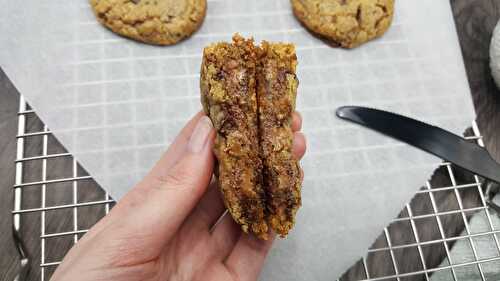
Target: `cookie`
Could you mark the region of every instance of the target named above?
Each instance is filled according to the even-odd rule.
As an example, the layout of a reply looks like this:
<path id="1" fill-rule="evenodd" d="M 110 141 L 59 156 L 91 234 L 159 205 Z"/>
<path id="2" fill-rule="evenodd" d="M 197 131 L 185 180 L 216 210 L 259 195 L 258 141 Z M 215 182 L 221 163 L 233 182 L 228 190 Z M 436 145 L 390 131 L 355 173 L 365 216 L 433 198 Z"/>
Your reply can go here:
<path id="1" fill-rule="evenodd" d="M 301 204 L 300 191 L 301 182 L 299 165 L 293 154 L 292 114 L 295 109 L 295 103 L 298 81 L 295 73 L 297 61 L 294 45 L 288 44 L 263 42 L 261 46 L 255 46 L 252 40 L 246 40 L 237 35 L 233 37 L 233 43 L 216 43 L 204 49 L 200 78 L 201 100 L 205 112 L 211 119 L 217 132 L 214 148 L 217 164 L 215 172 L 227 209 L 243 231 L 252 233 L 264 240 L 270 227 L 281 236 L 286 236 L 294 224 L 296 213 Z"/>
<path id="2" fill-rule="evenodd" d="M 353 48 L 382 35 L 386 32 L 392 21 L 394 10 L 394 0 L 291 0 L 292 7 L 294 14 L 304 26 L 314 33 L 330 41 L 336 45 L 346 48 Z"/>
<path id="3" fill-rule="evenodd" d="M 301 196 L 300 192 L 301 184 L 299 163 L 293 154 L 293 144 L 292 115 L 295 109 L 298 81 L 296 74 L 297 59 L 294 45 L 282 43 L 269 43 L 264 41 L 258 50 L 259 54 L 256 73 L 257 81 L 258 112 L 259 122 L 260 155 L 263 162 L 263 179 L 266 197 L 266 205 L 268 225 L 279 235 L 286 236 L 295 223 L 295 216 L 301 204 Z"/>
<path id="4" fill-rule="evenodd" d="M 198 29 L 201 25 L 205 16 L 206 10 L 206 0 L 90 0 L 90 3 L 98 20 L 105 26 L 117 34 L 149 44 L 164 45 L 169 45 L 174 44 L 188 37 Z"/>
<path id="5" fill-rule="evenodd" d="M 217 132 L 214 147 L 214 153 L 217 159 L 215 172 L 226 206 L 233 218 L 241 227 L 243 231 L 252 233 L 262 239 L 267 239 L 268 227 L 265 218 L 265 212 L 264 191 L 262 185 L 262 162 L 259 155 L 259 149 L 256 86 L 255 74 L 256 64 L 256 51 L 252 40 L 246 40 L 239 36 L 235 36 L 232 43 L 218 43 L 204 48 L 200 78 L 201 98 L 205 113 L 210 117 Z"/>

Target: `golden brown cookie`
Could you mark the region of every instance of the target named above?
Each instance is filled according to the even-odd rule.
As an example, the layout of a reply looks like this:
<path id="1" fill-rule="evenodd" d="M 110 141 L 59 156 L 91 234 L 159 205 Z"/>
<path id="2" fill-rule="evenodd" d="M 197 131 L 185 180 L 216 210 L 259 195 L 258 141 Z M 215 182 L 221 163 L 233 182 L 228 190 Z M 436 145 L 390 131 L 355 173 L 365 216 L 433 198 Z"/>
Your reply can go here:
<path id="1" fill-rule="evenodd" d="M 293 11 L 295 15 L 308 29 L 317 34 L 344 48 L 354 48 L 368 41 L 384 34 L 391 24 L 394 11 L 394 0 L 291 0 Z"/>
<path id="2" fill-rule="evenodd" d="M 301 204 L 300 191 L 301 180 L 298 162 L 293 155 L 293 133 L 291 127 L 298 82 L 295 73 L 297 62 L 294 46 L 290 44 L 262 42 L 261 47 L 254 46 L 252 39 L 246 40 L 237 35 L 233 37 L 233 43 L 217 43 L 204 48 L 200 82 L 202 103 L 205 112 L 211 119 L 217 132 L 214 149 L 218 164 L 215 171 L 225 204 L 231 215 L 244 231 L 252 233 L 262 239 L 266 239 L 269 227 L 282 236 L 286 236 L 294 224 L 296 213 Z"/>
<path id="3" fill-rule="evenodd" d="M 201 25 L 205 16 L 206 10 L 206 0 L 90 0 L 90 3 L 93 8 L 97 18 L 101 23 L 116 33 L 145 43 L 161 45 L 169 45 L 174 44 L 194 33 Z"/>

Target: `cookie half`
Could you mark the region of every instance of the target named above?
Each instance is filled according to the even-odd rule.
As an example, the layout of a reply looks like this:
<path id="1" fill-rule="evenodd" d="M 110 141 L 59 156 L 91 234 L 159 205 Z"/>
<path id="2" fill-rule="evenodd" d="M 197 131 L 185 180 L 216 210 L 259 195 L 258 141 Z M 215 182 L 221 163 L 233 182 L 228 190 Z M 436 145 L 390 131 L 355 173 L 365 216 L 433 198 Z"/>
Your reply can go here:
<path id="1" fill-rule="evenodd" d="M 169 45 L 174 44 L 188 37 L 198 29 L 201 25 L 205 16 L 206 10 L 206 0 L 90 0 L 90 3 L 98 20 L 105 26 L 117 34 L 149 44 L 164 45 Z"/>
<path id="2" fill-rule="evenodd" d="M 304 26 L 314 33 L 330 41 L 336 45 L 346 48 L 353 48 L 382 35 L 386 32 L 392 21 L 394 10 L 394 0 L 291 0 L 293 12 L 297 19 L 302 22 Z"/>
<path id="3" fill-rule="evenodd" d="M 256 74 L 257 80 L 258 113 L 259 119 L 260 156 L 263 162 L 263 180 L 266 197 L 267 218 L 268 224 L 276 233 L 283 237 L 287 235 L 294 225 L 297 211 L 301 205 L 301 190 L 300 167 L 293 154 L 293 144 L 292 115 L 295 110 L 298 81 L 296 74 L 297 59 L 294 45 L 283 43 L 271 43 L 264 41 L 258 49 L 259 54 Z"/>

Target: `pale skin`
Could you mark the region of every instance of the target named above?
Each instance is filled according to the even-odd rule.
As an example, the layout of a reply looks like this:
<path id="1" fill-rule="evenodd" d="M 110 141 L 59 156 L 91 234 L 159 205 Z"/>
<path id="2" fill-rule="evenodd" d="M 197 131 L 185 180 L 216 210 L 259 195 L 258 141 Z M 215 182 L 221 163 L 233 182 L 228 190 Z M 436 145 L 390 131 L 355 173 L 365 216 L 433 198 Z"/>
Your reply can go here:
<path id="1" fill-rule="evenodd" d="M 85 280 L 158 281 L 162 280 L 177 281 L 250 281 L 257 280 L 275 236 L 271 233 L 269 241 L 263 241 L 242 232 L 229 215 L 225 216 L 218 222 L 225 209 L 220 193 L 212 180 L 214 161 L 212 150 L 215 132 L 209 119 L 202 113 L 198 113 L 187 123 L 166 152 L 146 177 L 118 202 L 108 215 L 100 221 L 71 249 L 50 280 L 56 281 L 71 280 L 76 281 Z M 303 158 L 306 148 L 305 136 L 300 132 L 302 122 L 299 113 L 293 113 L 294 154 L 297 159 Z"/>

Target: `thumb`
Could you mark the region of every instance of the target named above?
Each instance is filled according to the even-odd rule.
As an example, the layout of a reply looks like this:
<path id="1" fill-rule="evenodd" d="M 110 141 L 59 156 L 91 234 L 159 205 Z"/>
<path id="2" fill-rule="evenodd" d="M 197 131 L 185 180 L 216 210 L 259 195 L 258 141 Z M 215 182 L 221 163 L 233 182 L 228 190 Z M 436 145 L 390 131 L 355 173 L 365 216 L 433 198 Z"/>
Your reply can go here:
<path id="1" fill-rule="evenodd" d="M 107 217 L 107 229 L 126 240 L 131 237 L 142 254 L 155 256 L 155 252 L 145 253 L 151 251 L 159 251 L 172 237 L 203 195 L 212 177 L 214 162 L 212 150 L 214 135 L 213 125 L 207 116 L 200 118 L 184 149 L 184 153 L 180 158 L 161 179 L 147 179 L 133 189 L 115 206 Z"/>

